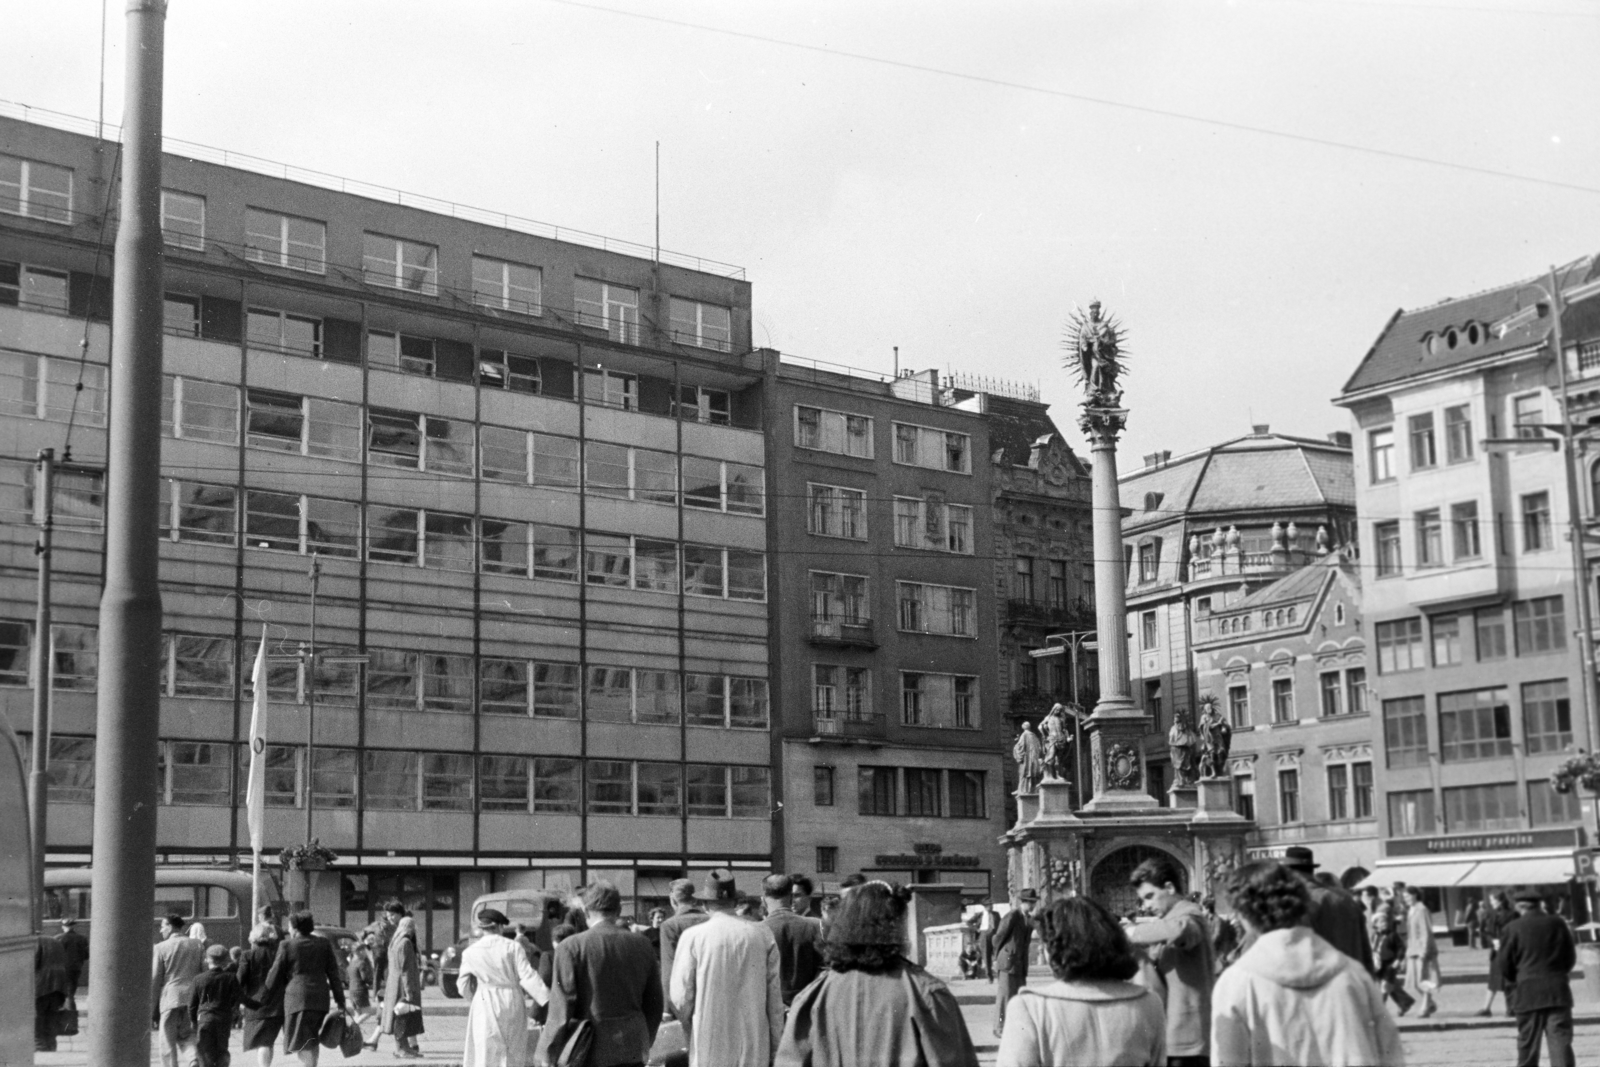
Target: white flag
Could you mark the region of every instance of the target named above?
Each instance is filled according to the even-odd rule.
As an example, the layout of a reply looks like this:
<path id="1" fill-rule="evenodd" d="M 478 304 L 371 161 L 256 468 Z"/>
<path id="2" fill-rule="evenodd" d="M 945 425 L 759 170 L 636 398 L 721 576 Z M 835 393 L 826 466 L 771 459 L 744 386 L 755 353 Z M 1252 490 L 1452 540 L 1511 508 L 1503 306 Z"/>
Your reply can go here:
<path id="1" fill-rule="evenodd" d="M 263 843 L 266 725 L 267 707 L 267 632 L 265 624 L 252 673 L 253 702 L 250 732 L 250 760 L 248 772 L 246 806 L 252 852 L 260 853 Z"/>

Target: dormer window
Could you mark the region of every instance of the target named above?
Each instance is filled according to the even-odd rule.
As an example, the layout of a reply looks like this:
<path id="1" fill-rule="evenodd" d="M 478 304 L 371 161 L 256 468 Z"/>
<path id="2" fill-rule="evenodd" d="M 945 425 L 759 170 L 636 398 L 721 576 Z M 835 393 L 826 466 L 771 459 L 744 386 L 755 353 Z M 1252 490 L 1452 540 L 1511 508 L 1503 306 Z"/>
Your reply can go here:
<path id="1" fill-rule="evenodd" d="M 1144 497 L 1144 511 L 1149 512 L 1158 509 L 1164 498 L 1164 494 L 1159 492 L 1147 492 Z"/>

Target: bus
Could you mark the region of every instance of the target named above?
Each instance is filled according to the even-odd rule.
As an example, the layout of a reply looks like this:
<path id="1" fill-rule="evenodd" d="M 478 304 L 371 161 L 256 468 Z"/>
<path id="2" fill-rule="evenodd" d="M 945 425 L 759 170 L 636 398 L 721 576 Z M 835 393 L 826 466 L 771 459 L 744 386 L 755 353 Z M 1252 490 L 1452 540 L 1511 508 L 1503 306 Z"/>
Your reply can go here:
<path id="1" fill-rule="evenodd" d="M 174 912 L 204 925 L 208 943 L 246 947 L 251 924 L 252 880 L 248 871 L 208 867 L 160 867 L 155 872 L 156 884 L 150 931 L 152 943 L 160 940 L 159 918 Z M 61 918 L 77 919 L 77 929 L 88 937 L 92 924 L 91 867 L 46 869 L 43 896 L 40 909 L 39 931 L 48 934 L 58 931 Z M 261 900 L 278 915 L 284 908 L 276 881 L 264 871 L 261 876 Z"/>
<path id="2" fill-rule="evenodd" d="M 34 966 L 37 943 L 32 882 L 33 865 L 27 805 L 27 785 L 23 755 L 18 739 L 4 717 L 0 717 L 0 1067 L 19 1067 L 34 1063 L 33 1023 L 34 1019 Z"/>

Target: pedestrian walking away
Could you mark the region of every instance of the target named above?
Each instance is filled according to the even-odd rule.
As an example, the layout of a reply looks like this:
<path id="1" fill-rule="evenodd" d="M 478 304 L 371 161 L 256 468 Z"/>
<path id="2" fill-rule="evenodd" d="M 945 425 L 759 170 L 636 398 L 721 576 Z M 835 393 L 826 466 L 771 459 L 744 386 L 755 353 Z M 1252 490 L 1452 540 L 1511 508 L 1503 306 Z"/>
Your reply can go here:
<path id="1" fill-rule="evenodd" d="M 1152 917 L 1133 924 L 1127 931 L 1133 947 L 1147 946 L 1155 952 L 1154 962 L 1165 991 L 1167 1062 L 1175 1067 L 1194 1067 L 1208 1063 L 1211 1010 L 1211 989 L 1215 974 L 1208 926 L 1202 907 L 1184 895 L 1183 875 L 1175 862 L 1162 856 L 1144 860 L 1130 875 L 1144 913 Z"/>
<path id="2" fill-rule="evenodd" d="M 764 923 L 771 932 L 778 947 L 780 966 L 780 986 L 785 1007 L 791 1004 L 796 994 L 818 976 L 822 968 L 821 925 L 796 915 L 792 908 L 792 881 L 789 875 L 774 873 L 763 881 Z"/>
<path id="3" fill-rule="evenodd" d="M 480 936 L 465 949 L 460 960 L 458 986 L 471 989 L 462 1067 L 523 1067 L 528 1061 L 528 1015 L 523 994 L 540 1004 L 548 1002 L 548 990 L 534 968 L 524 948 L 516 940 L 503 936 L 510 920 L 496 909 L 484 908 L 474 920 Z"/>
<path id="4" fill-rule="evenodd" d="M 1487 987 L 1483 1006 L 1476 1014 L 1483 1017 L 1491 1016 L 1495 995 L 1507 993 L 1501 966 L 1501 949 L 1505 928 L 1518 917 L 1508 902 L 1505 892 L 1497 891 L 1492 893 L 1485 904 L 1479 924 L 1479 932 L 1485 947 L 1489 950 Z M 1507 995 L 1506 1015 L 1512 1014 Z"/>
<path id="5" fill-rule="evenodd" d="M 1386 907 L 1380 907 L 1370 914 L 1368 922 L 1375 968 L 1375 976 L 1386 999 L 1392 999 L 1399 1008 L 1398 1015 L 1403 1016 L 1416 1004 L 1414 998 L 1405 990 L 1403 982 L 1404 940 L 1398 930 L 1392 914 Z"/>
<path id="6" fill-rule="evenodd" d="M 310 911 L 298 911 L 290 916 L 291 935 L 281 943 L 266 984 L 283 998 L 283 1044 L 285 1053 L 296 1053 L 305 1067 L 316 1067 L 321 1048 L 320 1037 L 324 1019 L 335 1005 L 341 1013 L 345 1010 L 345 999 L 337 952 L 331 942 L 315 933 L 315 918 Z"/>
<path id="7" fill-rule="evenodd" d="M 353 1023 L 361 1032 L 363 1045 L 368 1045 L 369 1040 L 364 1027 L 367 1020 L 375 1018 L 378 1014 L 372 1003 L 372 993 L 376 980 L 376 969 L 371 949 L 373 938 L 371 934 L 363 932 L 350 951 L 345 967 L 345 979 L 346 1001 L 353 1018 Z M 375 1026 L 372 1041 L 376 1040 L 377 1030 Z"/>
<path id="8" fill-rule="evenodd" d="M 69 917 L 65 917 L 60 920 L 61 932 L 56 935 L 56 940 L 61 943 L 66 956 L 67 980 L 69 987 L 69 998 L 74 997 L 87 966 L 90 951 L 88 938 L 76 930 L 76 919 Z"/>
<path id="9" fill-rule="evenodd" d="M 256 1050 L 258 1067 L 270 1067 L 273 1061 L 275 1044 L 283 1026 L 282 994 L 267 983 L 275 959 L 280 938 L 276 927 L 271 922 L 261 922 L 250 931 L 249 946 L 242 955 L 236 967 L 236 975 L 240 981 L 243 1022 L 242 1048 L 245 1052 Z"/>
<path id="10" fill-rule="evenodd" d="M 771 932 L 762 924 L 743 921 L 734 915 L 738 894 L 732 871 L 718 868 L 709 873 L 697 898 L 708 910 L 708 920 L 685 931 L 677 947 L 670 984 L 670 999 L 683 1026 L 690 1053 L 690 1067 L 768 1067 L 783 1033 L 784 1020 L 778 948 Z"/>
<path id="11" fill-rule="evenodd" d="M 1038 900 L 1037 892 L 1030 887 L 1012 893 L 1010 909 L 997 925 L 993 937 L 993 969 L 997 976 L 995 1037 L 1001 1037 L 1009 1001 L 1026 984 L 1032 928 L 1029 917 Z"/>
<path id="12" fill-rule="evenodd" d="M 585 889 L 583 897 L 588 929 L 564 938 L 554 947 L 548 1015 L 534 1062 L 542 1067 L 556 1063 L 578 1024 L 588 1021 L 593 1037 L 587 1067 L 620 1067 L 644 1064 L 661 1023 L 664 1002 L 656 957 L 645 937 L 626 928 L 620 921 L 621 895 L 611 882 L 598 879 Z"/>
<path id="13" fill-rule="evenodd" d="M 61 1035 L 60 1018 L 69 1000 L 68 970 L 66 950 L 57 939 L 38 934 L 35 949 L 34 992 L 35 1051 L 56 1051 L 57 1037 Z"/>
<path id="14" fill-rule="evenodd" d="M 194 1043 L 188 1008 L 192 984 L 205 968 L 205 957 L 200 942 L 186 935 L 187 918 L 175 912 L 162 918 L 160 928 L 164 939 L 154 947 L 152 970 L 152 1002 L 154 1006 L 153 1024 L 158 1030 L 162 1067 L 178 1067 L 182 1058 L 193 1059 L 193 1053 L 180 1057 L 181 1050 L 193 1048 Z"/>
<path id="15" fill-rule="evenodd" d="M 1167 1060 L 1165 1008 L 1158 993 L 1130 981 L 1140 969 L 1133 948 L 1117 921 L 1100 903 L 1081 897 L 1059 899 L 1040 911 L 1035 921 L 1056 981 L 1040 988 L 1025 988 L 1013 999 L 1000 1041 L 996 1067 L 1053 1067 L 1066 1064 L 1105 1065 L 1109 1067 L 1162 1067 Z"/>
<path id="16" fill-rule="evenodd" d="M 211 945 L 206 951 L 206 971 L 194 980 L 188 1008 L 190 1024 L 196 1036 L 196 1067 L 229 1067 L 228 1047 L 235 1013 L 242 1006 L 242 989 L 234 971 L 229 967 L 230 957 L 227 945 Z"/>
<path id="17" fill-rule="evenodd" d="M 1432 913 L 1421 898 L 1421 890 L 1414 886 L 1406 886 L 1400 891 L 1405 904 L 1405 967 L 1406 983 L 1416 989 L 1422 1006 L 1418 1017 L 1425 1018 L 1435 1013 L 1437 1008 L 1434 998 L 1441 982 L 1438 959 L 1438 950 L 1432 927 Z"/>
<path id="18" fill-rule="evenodd" d="M 424 1032 L 419 948 L 414 919 L 410 916 L 403 916 L 398 920 L 389 946 L 382 1033 L 393 1035 L 396 1043 L 395 1055 L 401 1058 L 422 1058 L 417 1041 L 417 1036 Z M 377 1048 L 376 1035 L 369 1047 Z"/>
<path id="19" fill-rule="evenodd" d="M 1301 877 L 1309 892 L 1309 925 L 1323 939 L 1358 962 L 1370 975 L 1376 972 L 1364 909 L 1356 897 L 1334 882 L 1325 881 L 1317 876 L 1313 850 L 1303 846 L 1288 846 L 1281 864 Z"/>
<path id="20" fill-rule="evenodd" d="M 678 942 L 684 931 L 707 920 L 708 914 L 695 900 L 695 885 L 690 879 L 679 879 L 670 883 L 669 898 L 675 913 L 663 923 L 660 929 L 659 961 L 663 996 L 666 1003 L 666 1014 L 668 1018 L 675 1017 L 668 990 Z"/>
<path id="21" fill-rule="evenodd" d="M 1573 934 L 1564 919 L 1544 911 L 1542 896 L 1529 888 L 1513 895 L 1517 916 L 1502 932 L 1501 968 L 1511 1009 L 1516 1015 L 1518 1067 L 1539 1067 L 1541 1041 L 1548 1043 L 1550 1067 L 1574 1067 L 1572 1007 L 1574 1002 L 1570 986 L 1570 973 L 1577 960 Z"/>
<path id="22" fill-rule="evenodd" d="M 1310 889 L 1299 874 L 1276 862 L 1262 861 L 1237 869 L 1229 876 L 1226 889 L 1230 904 L 1254 938 L 1250 947 L 1218 978 L 1212 995 L 1211 1063 L 1219 1067 L 1274 1067 L 1291 1063 L 1311 1067 L 1403 1067 L 1404 1057 L 1398 1027 L 1384 1006 L 1382 994 L 1363 965 L 1325 939 L 1310 926 L 1312 903 Z"/>
<path id="23" fill-rule="evenodd" d="M 849 895 L 832 924 L 823 951 L 827 965 L 819 977 L 800 991 L 791 1006 L 775 1058 L 775 1067 L 849 1067 L 853 1065 L 895 1065 L 899 1067 L 976 1067 L 977 1055 L 956 1000 L 945 984 L 906 958 L 906 913 L 911 895 L 904 887 L 880 881 L 867 883 Z"/>

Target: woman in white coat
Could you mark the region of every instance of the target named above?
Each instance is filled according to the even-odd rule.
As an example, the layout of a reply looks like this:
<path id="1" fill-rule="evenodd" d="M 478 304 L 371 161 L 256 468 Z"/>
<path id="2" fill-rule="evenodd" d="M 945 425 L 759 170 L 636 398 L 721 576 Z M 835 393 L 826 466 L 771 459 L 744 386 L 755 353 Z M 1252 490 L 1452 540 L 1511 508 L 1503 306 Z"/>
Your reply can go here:
<path id="1" fill-rule="evenodd" d="M 1357 1067 L 1376 1064 L 1403 1067 L 1404 1056 L 1397 1025 L 1385 1008 L 1379 987 L 1361 965 L 1312 931 L 1307 924 L 1310 901 L 1306 885 L 1298 875 L 1274 862 L 1262 861 L 1239 868 L 1229 877 L 1227 892 L 1233 909 L 1255 937 L 1254 943 L 1219 977 L 1212 994 L 1211 1063 L 1217 1067 L 1294 1064 L 1310 1067 Z"/>

